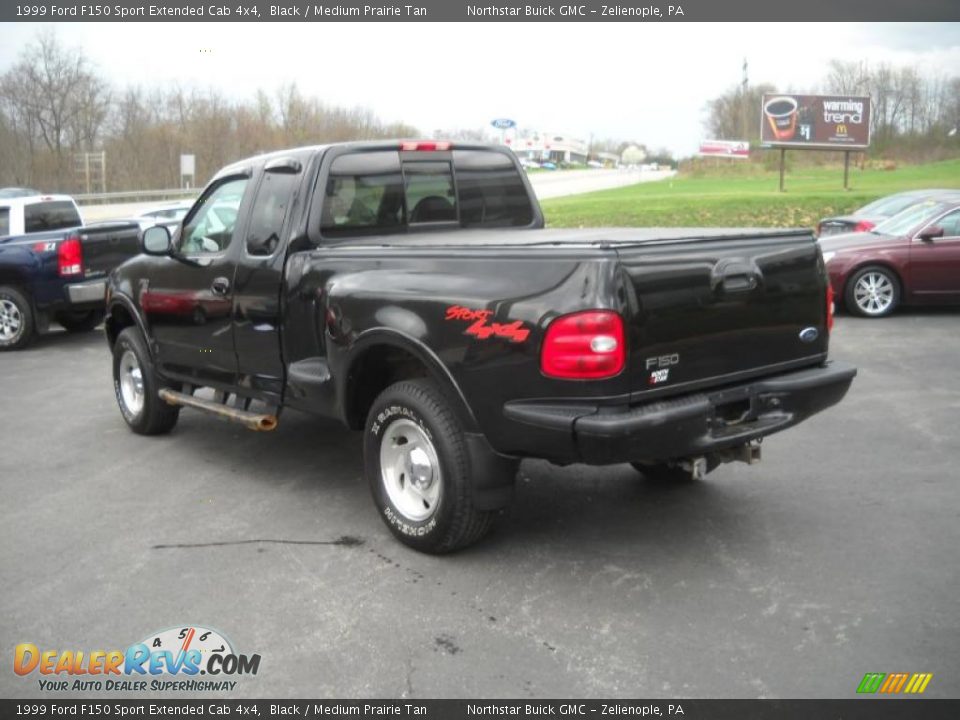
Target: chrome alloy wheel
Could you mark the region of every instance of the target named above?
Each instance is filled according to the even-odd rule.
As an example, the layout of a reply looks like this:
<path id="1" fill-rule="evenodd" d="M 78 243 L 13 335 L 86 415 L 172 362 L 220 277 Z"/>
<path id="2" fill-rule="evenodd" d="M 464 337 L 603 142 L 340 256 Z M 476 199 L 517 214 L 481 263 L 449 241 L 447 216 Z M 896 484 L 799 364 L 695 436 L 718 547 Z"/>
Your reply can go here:
<path id="1" fill-rule="evenodd" d="M 136 356 L 132 350 L 126 350 L 120 360 L 118 372 L 119 378 L 121 399 L 126 409 L 134 416 L 139 415 L 143 408 L 144 402 L 144 386 L 142 372 Z"/>
<path id="2" fill-rule="evenodd" d="M 381 441 L 380 452 L 381 480 L 391 502 L 404 518 L 413 522 L 424 522 L 435 513 L 441 496 L 441 472 L 438 456 L 434 445 L 421 426 L 409 419 L 399 419 L 389 425 Z"/>
<path id="3" fill-rule="evenodd" d="M 868 272 L 858 279 L 854 288 L 854 299 L 858 307 L 866 315 L 881 315 L 889 309 L 894 299 L 894 290 L 893 281 L 885 274 L 878 272 Z"/>
<path id="4" fill-rule="evenodd" d="M 4 298 L 0 300 L 0 340 L 7 342 L 14 342 L 19 338 L 23 331 L 23 316 L 18 306 L 11 300 Z"/>

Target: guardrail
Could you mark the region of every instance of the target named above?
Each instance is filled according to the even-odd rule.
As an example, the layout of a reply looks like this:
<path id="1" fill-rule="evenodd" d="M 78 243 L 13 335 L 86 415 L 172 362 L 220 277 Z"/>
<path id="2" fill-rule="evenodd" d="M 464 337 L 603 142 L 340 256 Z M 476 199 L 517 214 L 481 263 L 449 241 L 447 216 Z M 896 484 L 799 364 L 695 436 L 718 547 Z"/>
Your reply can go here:
<path id="1" fill-rule="evenodd" d="M 73 196 L 78 205 L 94 205 L 132 203 L 146 201 L 178 200 L 195 198 L 200 192 L 199 188 L 191 189 L 177 189 L 145 190 L 75 195 Z"/>

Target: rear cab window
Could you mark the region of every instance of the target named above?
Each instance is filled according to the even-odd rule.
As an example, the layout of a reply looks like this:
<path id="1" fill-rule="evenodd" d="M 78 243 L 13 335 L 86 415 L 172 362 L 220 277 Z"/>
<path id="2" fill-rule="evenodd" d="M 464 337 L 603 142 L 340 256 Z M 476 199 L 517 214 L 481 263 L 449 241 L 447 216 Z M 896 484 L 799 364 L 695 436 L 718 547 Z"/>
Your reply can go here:
<path id="1" fill-rule="evenodd" d="M 509 155 L 488 150 L 402 151 L 398 149 L 350 152 L 336 157 L 330 166 L 321 200 L 320 229 L 322 235 L 329 238 L 356 237 L 455 227 L 519 227 L 531 225 L 536 216 L 520 172 Z"/>
<path id="2" fill-rule="evenodd" d="M 24 205 L 24 233 L 30 233 L 50 231 L 78 227 L 82 222 L 76 207 L 72 202 L 68 201 L 44 201 Z"/>

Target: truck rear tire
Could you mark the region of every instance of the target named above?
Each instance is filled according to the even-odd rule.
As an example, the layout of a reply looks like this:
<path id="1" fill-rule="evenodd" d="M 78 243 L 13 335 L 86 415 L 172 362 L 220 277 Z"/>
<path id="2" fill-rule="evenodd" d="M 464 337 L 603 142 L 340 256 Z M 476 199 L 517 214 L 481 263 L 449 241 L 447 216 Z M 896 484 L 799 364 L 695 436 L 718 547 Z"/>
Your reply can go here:
<path id="1" fill-rule="evenodd" d="M 156 373 L 139 328 L 128 327 L 119 334 L 113 349 L 113 373 L 116 398 L 122 414 L 129 427 L 137 434 L 152 435 L 168 433 L 177 423 L 180 408 L 168 404 L 159 398 L 158 392 L 163 387 L 179 388 L 163 382 Z"/>
<path id="2" fill-rule="evenodd" d="M 417 379 L 393 384 L 381 393 L 373 403 L 365 425 L 364 448 L 365 471 L 374 501 L 382 518 L 390 530 L 401 542 L 418 551 L 435 554 L 452 552 L 477 542 L 490 530 L 495 513 L 480 511 L 474 505 L 470 463 L 461 423 L 437 385 L 433 381 Z"/>
<path id="3" fill-rule="evenodd" d="M 0 286 L 0 351 L 7 350 L 17 350 L 25 347 L 35 338 L 35 325 L 33 309 L 30 300 L 16 288 L 8 286 Z"/>
<path id="4" fill-rule="evenodd" d="M 74 333 L 87 332 L 92 330 L 103 321 L 105 313 L 103 310 L 91 310 L 87 311 L 64 311 L 56 314 L 55 319 L 61 325 L 69 332 Z"/>

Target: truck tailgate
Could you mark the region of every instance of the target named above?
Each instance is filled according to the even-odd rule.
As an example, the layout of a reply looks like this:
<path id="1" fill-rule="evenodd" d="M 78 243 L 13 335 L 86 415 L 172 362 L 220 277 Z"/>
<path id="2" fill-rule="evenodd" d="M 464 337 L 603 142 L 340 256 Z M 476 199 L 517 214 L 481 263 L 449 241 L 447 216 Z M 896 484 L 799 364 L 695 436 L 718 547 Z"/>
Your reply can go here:
<path id="1" fill-rule="evenodd" d="M 677 387 L 703 387 L 818 362 L 826 356 L 828 337 L 826 326 L 826 282 L 819 252 L 811 233 L 771 231 L 767 234 L 733 235 L 617 245 L 630 312 L 628 331 L 630 386 L 634 394 L 647 396 L 676 391 Z"/>
<path id="2" fill-rule="evenodd" d="M 139 243 L 139 225 L 134 222 L 106 222 L 84 227 L 79 231 L 82 247 L 85 279 L 104 277 L 116 267 L 140 252 Z"/>

